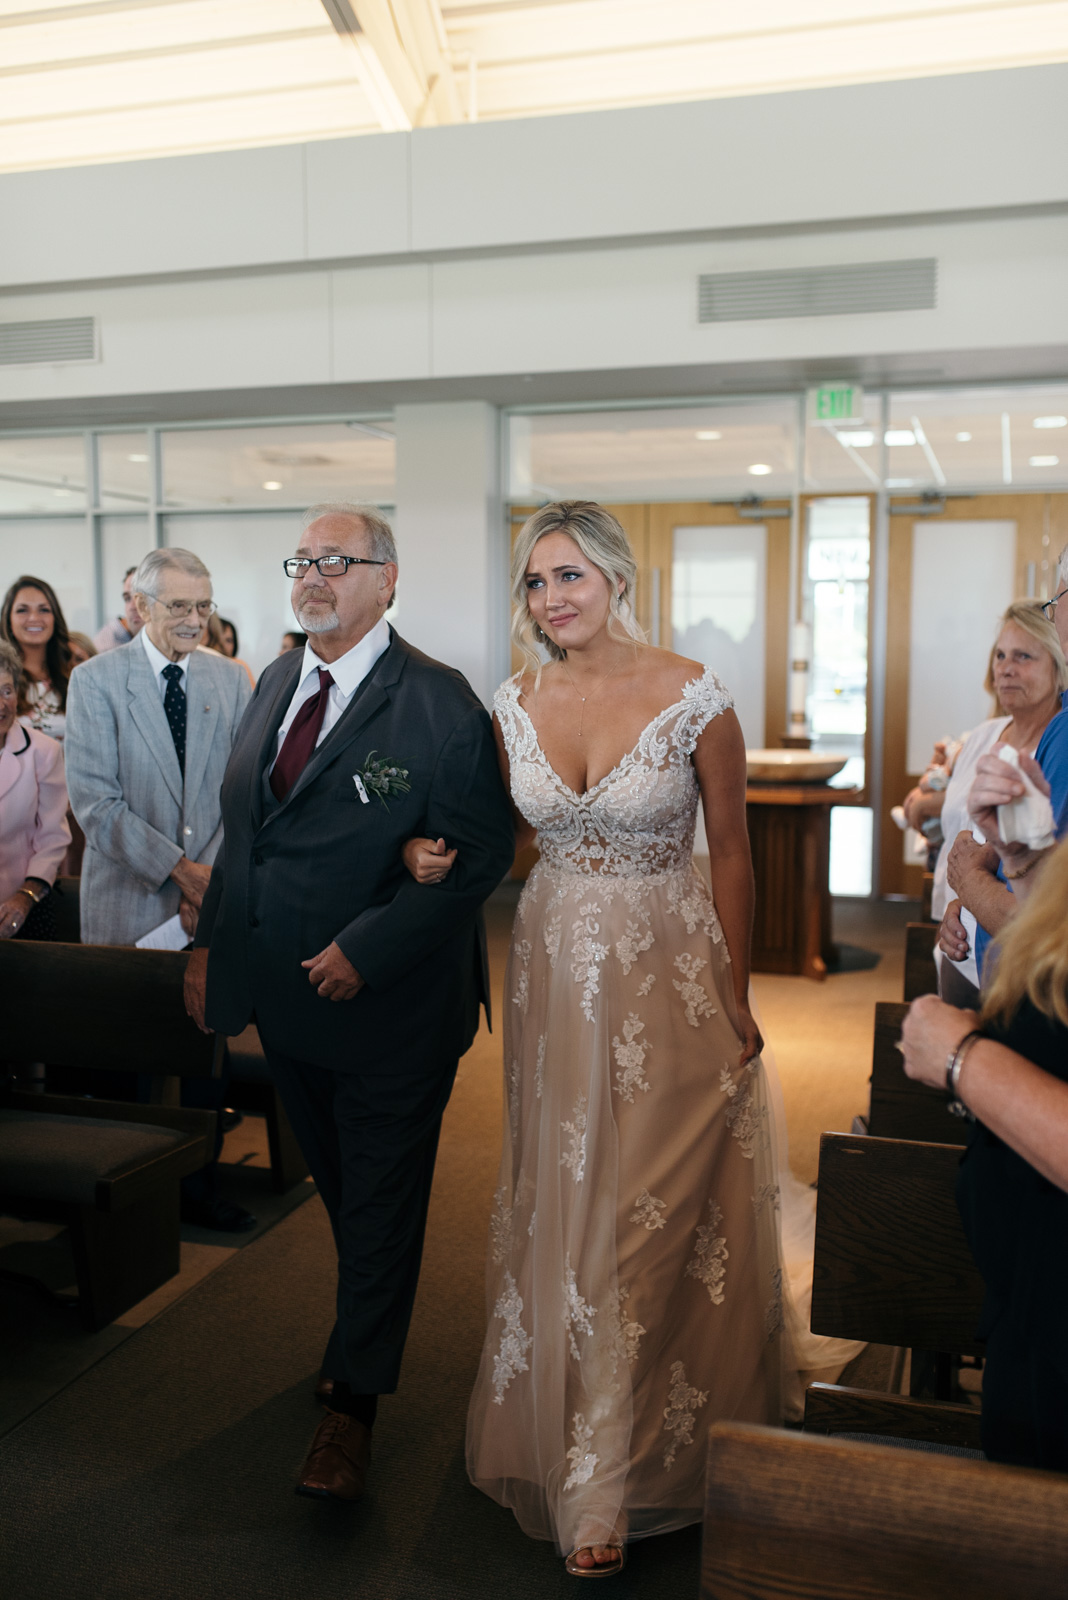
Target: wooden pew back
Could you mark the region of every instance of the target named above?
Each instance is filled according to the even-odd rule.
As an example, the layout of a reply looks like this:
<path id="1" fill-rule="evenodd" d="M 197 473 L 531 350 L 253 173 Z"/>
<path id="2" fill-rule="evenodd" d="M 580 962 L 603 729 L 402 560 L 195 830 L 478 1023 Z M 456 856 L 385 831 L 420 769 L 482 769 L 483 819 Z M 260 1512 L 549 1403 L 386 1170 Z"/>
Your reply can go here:
<path id="1" fill-rule="evenodd" d="M 983 1353 L 975 1337 L 984 1290 L 965 1238 L 955 1200 L 955 1184 L 961 1151 L 953 1146 L 824 1133 L 820 1145 L 811 1323 L 812 1332 L 881 1344 L 964 1354 Z"/>
<path id="2" fill-rule="evenodd" d="M 939 925 L 925 922 L 910 922 L 906 927 L 906 938 L 903 999 L 908 1002 L 928 993 L 937 993 L 938 984 L 934 955 Z"/>
<path id="3" fill-rule="evenodd" d="M 875 1008 L 875 1018 L 868 1128 L 871 1137 L 960 1145 L 966 1142 L 967 1124 L 949 1112 L 947 1094 L 906 1077 L 901 1054 L 897 1046 L 908 1005 L 894 1002 L 878 1002 Z"/>
<path id="4" fill-rule="evenodd" d="M 0 943 L 0 987 L 6 1002 L 0 1053 L 7 1064 L 41 1061 L 53 1065 L 133 1071 L 156 1076 L 212 1076 L 220 1071 L 224 1040 L 200 1031 L 185 1012 L 183 994 L 186 954 L 129 948 L 10 940 Z"/>
<path id="5" fill-rule="evenodd" d="M 1056 1475 L 877 1445 L 862 1444 L 750 1425 L 719 1422 L 711 1428 L 702 1568 L 701 1600 L 919 1600 L 1061 1600 L 1068 1568 L 1068 1480 Z"/>

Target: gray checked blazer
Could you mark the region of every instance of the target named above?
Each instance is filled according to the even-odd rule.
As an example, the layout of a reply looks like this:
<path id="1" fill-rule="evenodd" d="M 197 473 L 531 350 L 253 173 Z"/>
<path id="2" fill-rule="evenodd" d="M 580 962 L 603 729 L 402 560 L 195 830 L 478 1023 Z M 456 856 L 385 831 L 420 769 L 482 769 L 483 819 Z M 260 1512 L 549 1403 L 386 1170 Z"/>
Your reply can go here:
<path id="1" fill-rule="evenodd" d="M 80 895 L 82 941 L 127 946 L 177 913 L 181 894 L 169 875 L 182 856 L 212 865 L 223 841 L 219 789 L 241 717 L 252 694 L 245 669 L 213 652 L 195 650 L 187 660 L 187 729 L 184 784 L 155 673 L 139 637 L 129 644 L 88 660 L 72 673 L 68 694 L 65 754 L 67 781 L 72 809 L 86 836 Z"/>

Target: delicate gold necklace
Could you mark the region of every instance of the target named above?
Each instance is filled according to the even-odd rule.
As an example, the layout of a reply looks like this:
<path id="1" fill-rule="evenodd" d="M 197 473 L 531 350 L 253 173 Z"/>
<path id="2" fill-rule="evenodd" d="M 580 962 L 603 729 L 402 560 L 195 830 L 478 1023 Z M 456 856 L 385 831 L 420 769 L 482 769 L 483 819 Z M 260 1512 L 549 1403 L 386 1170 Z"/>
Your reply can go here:
<path id="1" fill-rule="evenodd" d="M 578 737 L 583 738 L 584 709 L 587 697 L 579 691 L 567 667 L 565 659 L 561 659 L 560 663 L 574 691 L 578 696 L 581 702 L 580 719 L 578 730 Z M 593 686 L 598 689 L 614 675 L 618 668 L 613 668 Z"/>

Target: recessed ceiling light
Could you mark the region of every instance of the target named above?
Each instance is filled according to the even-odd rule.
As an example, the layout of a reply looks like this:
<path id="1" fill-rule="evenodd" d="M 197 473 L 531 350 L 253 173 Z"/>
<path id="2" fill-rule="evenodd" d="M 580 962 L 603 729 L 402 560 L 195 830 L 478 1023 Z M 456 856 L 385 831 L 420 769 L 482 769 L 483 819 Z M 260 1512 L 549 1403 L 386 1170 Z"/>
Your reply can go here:
<path id="1" fill-rule="evenodd" d="M 1034 419 L 1033 424 L 1034 428 L 1045 429 L 1061 428 L 1068 425 L 1068 417 L 1061 415 L 1051 415 L 1039 417 Z"/>
<path id="2" fill-rule="evenodd" d="M 910 429 L 892 429 L 886 431 L 884 436 L 885 444 L 889 447 L 900 447 L 911 446 L 916 443 L 915 433 Z"/>
<path id="3" fill-rule="evenodd" d="M 1029 465 L 1032 467 L 1052 467 L 1059 464 L 1059 457 L 1055 455 L 1041 455 L 1029 458 Z"/>
<path id="4" fill-rule="evenodd" d="M 271 480 L 263 483 L 262 488 L 266 491 L 272 492 L 281 490 L 283 486 L 280 482 Z"/>
<path id="5" fill-rule="evenodd" d="M 913 480 L 902 478 L 889 478 L 885 481 L 887 489 L 909 488 L 913 486 Z"/>
<path id="6" fill-rule="evenodd" d="M 972 434 L 966 431 L 962 431 L 955 434 L 956 441 L 962 443 L 971 442 L 972 438 Z"/>
<path id="7" fill-rule="evenodd" d="M 721 432 L 713 430 L 703 430 L 696 433 L 696 439 L 703 441 L 719 441 L 722 437 Z"/>
<path id="8" fill-rule="evenodd" d="M 762 463 L 756 463 L 749 466 L 748 471 L 750 475 L 759 476 L 763 476 L 771 474 L 773 469 L 770 465 Z"/>
<path id="9" fill-rule="evenodd" d="M 843 444 L 858 448 L 867 448 L 873 445 L 875 441 L 875 433 L 869 430 L 838 432 L 837 437 Z"/>
<path id="10" fill-rule="evenodd" d="M 130 453 L 127 458 L 129 462 L 136 463 L 144 463 L 148 462 L 149 458 L 148 454 L 144 453 Z"/>

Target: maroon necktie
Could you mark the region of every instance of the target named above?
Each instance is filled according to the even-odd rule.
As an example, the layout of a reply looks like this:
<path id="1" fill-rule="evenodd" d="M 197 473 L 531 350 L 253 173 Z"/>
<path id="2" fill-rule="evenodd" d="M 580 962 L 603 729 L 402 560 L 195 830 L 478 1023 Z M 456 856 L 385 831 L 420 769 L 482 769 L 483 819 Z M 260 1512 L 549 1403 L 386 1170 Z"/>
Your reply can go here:
<path id="1" fill-rule="evenodd" d="M 289 730 L 270 776 L 270 786 L 277 800 L 282 801 L 296 782 L 315 748 L 324 717 L 330 688 L 334 681 L 329 670 L 319 667 L 320 688 L 302 704 Z"/>

